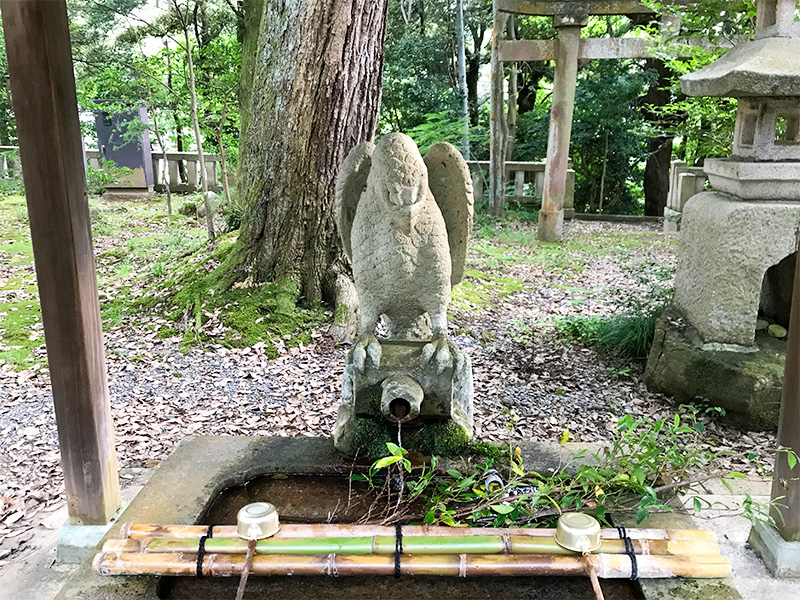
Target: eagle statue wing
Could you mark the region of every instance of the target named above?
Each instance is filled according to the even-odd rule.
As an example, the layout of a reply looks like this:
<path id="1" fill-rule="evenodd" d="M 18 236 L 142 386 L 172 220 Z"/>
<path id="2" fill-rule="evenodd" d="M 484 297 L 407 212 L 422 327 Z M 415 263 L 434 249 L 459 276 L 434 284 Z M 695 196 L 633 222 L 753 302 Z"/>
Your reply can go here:
<path id="1" fill-rule="evenodd" d="M 372 142 L 366 141 L 354 147 L 350 152 L 340 168 L 336 183 L 334 212 L 337 225 L 347 258 L 352 259 L 351 232 L 353 222 L 360 197 L 365 189 L 371 166 L 371 159 L 375 146 Z"/>
<path id="2" fill-rule="evenodd" d="M 448 142 L 440 142 L 431 147 L 423 158 L 427 168 L 429 187 L 442 214 L 446 225 L 452 266 L 451 277 L 451 285 L 455 286 L 461 281 L 464 275 L 468 241 L 472 231 L 473 211 L 473 189 L 468 167 L 460 151 Z"/>

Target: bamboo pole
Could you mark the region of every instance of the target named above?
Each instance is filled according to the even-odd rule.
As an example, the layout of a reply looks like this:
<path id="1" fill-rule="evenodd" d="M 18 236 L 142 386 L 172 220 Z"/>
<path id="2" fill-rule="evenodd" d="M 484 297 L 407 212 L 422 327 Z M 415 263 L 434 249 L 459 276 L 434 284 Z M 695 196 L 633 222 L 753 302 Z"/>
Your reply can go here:
<path id="1" fill-rule="evenodd" d="M 428 555 L 416 556 L 403 554 L 399 558 L 400 574 L 414 576 L 430 575 L 467 577 L 476 576 L 530 576 L 534 575 L 573 576 L 585 575 L 587 568 L 592 568 L 600 579 L 629 578 L 631 574 L 631 560 L 624 555 L 548 556 L 520 555 Z M 378 555 L 354 556 L 330 554 L 305 556 L 287 555 L 255 556 L 252 561 L 251 574 L 261 576 L 292 575 L 392 575 L 395 571 L 395 557 Z M 197 556 L 190 553 L 159 554 L 113 552 L 102 552 L 95 557 L 93 570 L 102 575 L 166 575 L 196 576 Z M 710 578 L 730 576 L 730 564 L 723 556 L 691 557 L 640 556 L 637 560 L 639 578 L 666 578 L 679 577 Z M 202 563 L 202 573 L 206 576 L 238 576 L 242 573 L 245 561 L 245 555 L 205 554 Z"/>
<path id="2" fill-rule="evenodd" d="M 279 532 L 271 539 L 376 536 L 395 536 L 395 527 L 364 525 L 318 524 L 282 524 Z M 556 530 L 543 528 L 456 528 L 444 526 L 402 526 L 403 538 L 418 536 L 453 536 L 456 531 L 462 535 L 502 535 L 536 537 L 554 537 Z M 171 538 L 198 539 L 208 533 L 209 525 L 159 525 L 131 523 L 121 525 L 120 537 L 136 539 L 164 537 Z M 711 541 L 716 543 L 717 537 L 714 532 L 701 530 L 642 529 L 630 529 L 625 532 L 633 540 Z M 236 526 L 221 525 L 212 527 L 213 537 L 237 537 Z M 619 532 L 615 529 L 602 529 L 601 540 L 619 540 Z"/>
<path id="3" fill-rule="evenodd" d="M 431 555 L 464 554 L 510 554 L 575 555 L 580 554 L 561 547 L 554 538 L 515 536 L 404 536 L 403 541 L 404 552 L 408 554 Z M 396 547 L 396 536 L 375 536 L 371 537 L 336 538 L 270 538 L 257 542 L 256 553 L 260 555 L 290 554 L 294 555 L 331 554 L 365 555 L 369 554 L 393 555 Z M 699 556 L 719 555 L 719 545 L 711 541 L 652 540 L 633 540 L 634 553 L 638 555 Z M 132 551 L 152 553 L 198 553 L 200 540 L 156 537 L 128 540 L 131 544 L 119 543 L 124 541 L 112 540 L 103 547 L 107 551 Z M 242 538 L 207 538 L 204 545 L 206 552 L 224 554 L 242 554 L 247 551 L 248 543 Z M 603 540 L 597 553 L 604 554 L 626 554 L 623 540 Z"/>

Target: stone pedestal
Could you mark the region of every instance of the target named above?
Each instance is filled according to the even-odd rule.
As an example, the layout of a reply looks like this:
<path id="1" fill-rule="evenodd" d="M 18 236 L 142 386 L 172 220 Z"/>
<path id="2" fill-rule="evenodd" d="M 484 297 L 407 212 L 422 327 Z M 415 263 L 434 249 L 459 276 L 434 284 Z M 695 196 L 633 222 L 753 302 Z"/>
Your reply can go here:
<path id="1" fill-rule="evenodd" d="M 706 399 L 726 410 L 729 418 L 755 428 L 772 428 L 777 425 L 781 399 L 781 389 L 785 362 L 786 342 L 769 337 L 765 332 L 758 332 L 754 347 L 747 351 L 736 351 L 717 345 L 704 343 L 697 330 L 685 321 L 678 312 L 673 309 L 666 312 L 657 323 L 653 343 L 644 376 L 648 389 L 670 395 L 682 403 L 697 402 L 697 398 Z"/>
<path id="2" fill-rule="evenodd" d="M 791 202 L 745 200 L 720 192 L 703 192 L 692 197 L 684 207 L 673 308 L 659 321 L 644 378 L 651 389 L 671 395 L 686 403 L 701 398 L 726 409 L 731 416 L 752 425 L 774 427 L 778 422 L 786 349 L 786 341 L 769 337 L 763 329 L 757 332 L 757 323 L 768 311 L 781 326 L 786 327 L 791 296 L 791 256 L 796 252 L 800 227 L 800 204 Z"/>
<path id="3" fill-rule="evenodd" d="M 356 369 L 351 352 L 346 363 L 342 387 L 343 400 L 339 408 L 334 434 L 334 442 L 337 449 L 349 455 L 358 453 L 381 457 L 386 454 L 386 442 L 398 443 L 398 424 L 389 413 L 391 398 L 408 396 L 408 420 L 401 421 L 399 431 L 403 447 L 410 450 L 443 455 L 458 453 L 466 447 L 473 435 L 473 388 L 470 358 L 449 341 L 448 347 L 453 358 L 452 364 L 439 374 L 435 360 L 424 361 L 422 355 L 427 341 L 403 341 L 383 340 L 381 344 L 380 368 L 375 368 L 368 359 L 363 373 Z M 421 401 L 409 394 L 398 393 L 395 388 L 407 385 L 421 388 Z"/>
<path id="4" fill-rule="evenodd" d="M 754 551 L 762 560 L 769 571 L 775 578 L 800 578 L 800 542 L 788 542 L 783 539 L 775 527 L 763 522 L 757 521 L 751 530 L 748 542 Z"/>
<path id="5" fill-rule="evenodd" d="M 795 252 L 797 247 L 797 233 L 800 228 L 800 204 L 772 201 L 765 202 L 745 201 L 719 192 L 706 192 L 694 196 L 684 208 L 678 264 L 675 280 L 674 306 L 698 331 L 703 342 L 751 348 L 753 344 L 764 280 L 767 270 Z"/>

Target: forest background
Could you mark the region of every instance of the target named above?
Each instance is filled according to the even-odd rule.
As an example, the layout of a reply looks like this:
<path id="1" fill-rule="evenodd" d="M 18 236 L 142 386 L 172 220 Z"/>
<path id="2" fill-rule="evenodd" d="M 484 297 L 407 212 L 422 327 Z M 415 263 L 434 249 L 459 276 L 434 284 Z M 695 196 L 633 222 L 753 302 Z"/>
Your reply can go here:
<path id="1" fill-rule="evenodd" d="M 570 155 L 577 175 L 575 201 L 577 212 L 662 215 L 671 159 L 700 164 L 707 157 L 729 155 L 735 114 L 735 99 L 686 98 L 679 92 L 678 76 L 699 69 L 719 57 L 739 37 L 753 30 L 756 4 L 751 0 L 709 0 L 679 10 L 682 30 L 645 60 L 581 61 Z M 120 142 L 140 136 L 142 127 L 148 129 L 155 150 L 196 151 L 198 137 L 203 151 L 227 156 L 226 171 L 237 172 L 240 131 L 240 80 L 249 0 L 68 0 L 78 94 L 87 140 L 95 139 L 92 113 L 100 109 L 124 110 L 137 101 L 146 103 L 150 122 L 119 132 Z M 492 23 L 492 0 L 389 0 L 378 136 L 395 130 L 409 134 L 423 150 L 443 139 L 461 147 L 464 118 L 469 120 L 469 159 L 487 161 L 489 152 L 489 69 Z M 506 84 L 516 88 L 516 120 L 511 145 L 511 160 L 532 161 L 545 159 L 553 73 L 552 62 L 506 64 Z M 583 37 L 625 37 L 651 35 L 657 24 L 621 16 L 591 17 Z M 517 17 L 507 22 L 508 35 L 518 39 L 548 39 L 557 36 L 548 17 Z M 0 95 L 0 146 L 16 146 L 13 112 L 8 93 Z M 464 39 L 468 115 L 463 115 L 458 83 L 457 60 L 460 40 Z M 677 57 L 678 36 L 704 40 L 706 45 Z M 22 181 L 1 180 L 6 191 L 20 191 Z M 196 98 L 199 136 L 193 131 L 192 98 Z M 230 222 L 241 216 L 234 189 Z M 4 48 L 0 52 L 0 74 L 8 82 Z M 463 36 L 459 36 L 458 4 L 463 5 Z M 102 182 L 102 176 L 90 170 L 89 177 Z M 118 104 L 98 103 L 112 99 Z M 676 9 L 659 7 L 674 14 Z"/>

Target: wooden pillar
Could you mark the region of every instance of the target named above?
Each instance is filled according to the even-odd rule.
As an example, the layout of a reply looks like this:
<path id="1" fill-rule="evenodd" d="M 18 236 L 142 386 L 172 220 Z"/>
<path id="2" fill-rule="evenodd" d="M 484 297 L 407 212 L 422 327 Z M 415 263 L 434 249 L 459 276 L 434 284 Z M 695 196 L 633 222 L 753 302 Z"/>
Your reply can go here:
<path id="1" fill-rule="evenodd" d="M 490 118 L 490 157 L 489 180 L 489 213 L 496 216 L 502 216 L 504 211 L 505 177 L 505 158 L 507 138 L 507 133 L 504 112 L 504 64 L 499 58 L 499 46 L 507 17 L 504 13 L 500 13 L 495 4 L 492 39 L 491 62 L 491 95 Z"/>
<path id="2" fill-rule="evenodd" d="M 30 224 L 70 521 L 75 524 L 106 524 L 118 508 L 120 501 L 94 261 L 69 33 L 65 0 L 3 0 L 0 4 Z"/>
<path id="3" fill-rule="evenodd" d="M 800 251 L 795 270 L 791 312 L 777 441 L 777 445 L 789 448 L 800 454 Z M 779 532 L 785 541 L 800 542 L 800 463 L 791 468 L 786 453 L 779 452 L 776 458 L 771 496 L 773 501 L 771 511 Z"/>
<path id="4" fill-rule="evenodd" d="M 553 242 L 562 240 L 564 213 L 564 202 L 567 189 L 567 173 L 569 157 L 569 151 L 577 76 L 578 56 L 581 26 L 587 23 L 588 15 L 574 15 L 554 16 L 554 26 L 558 27 L 557 54 L 555 65 L 554 82 L 542 205 L 539 215 L 538 238 L 543 241 Z"/>

